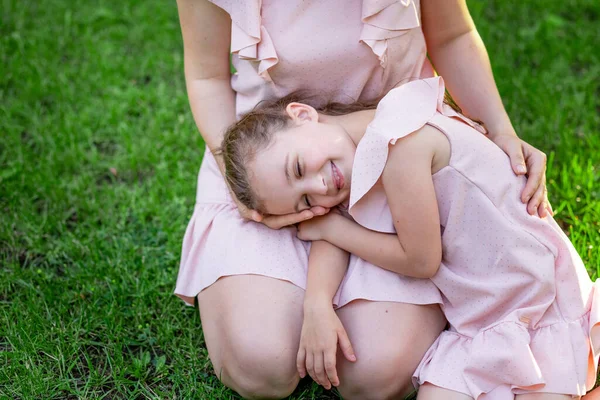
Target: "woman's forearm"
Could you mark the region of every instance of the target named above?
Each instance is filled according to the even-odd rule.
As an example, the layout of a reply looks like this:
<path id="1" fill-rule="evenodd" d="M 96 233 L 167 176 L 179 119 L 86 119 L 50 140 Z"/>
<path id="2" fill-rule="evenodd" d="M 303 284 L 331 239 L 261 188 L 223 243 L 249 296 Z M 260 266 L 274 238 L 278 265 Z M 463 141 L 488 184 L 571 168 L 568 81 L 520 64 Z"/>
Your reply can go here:
<path id="1" fill-rule="evenodd" d="M 316 306 L 331 306 L 333 298 L 347 270 L 349 258 L 349 253 L 325 241 L 315 241 L 312 244 L 309 256 L 307 286 L 305 296 L 305 308 Z"/>
<path id="2" fill-rule="evenodd" d="M 430 50 L 430 55 L 436 69 L 443 77 L 450 93 L 466 115 L 482 121 L 488 129 L 491 135 L 498 133 L 514 133 L 510 120 L 506 112 L 496 85 L 486 49 L 476 29 L 472 30 L 436 48 Z"/>
<path id="3" fill-rule="evenodd" d="M 465 0 L 422 0 L 421 5 L 423 29 L 429 55 L 437 72 L 444 78 L 447 87 L 454 99 L 466 115 L 483 122 L 492 136 L 496 134 L 514 134 L 511 122 L 506 112 L 496 85 L 487 51 L 471 17 Z"/>
<path id="4" fill-rule="evenodd" d="M 229 79 L 217 78 L 209 79 L 188 80 L 187 86 L 190 104 L 196 124 L 204 140 L 211 151 L 221 146 L 222 139 L 225 131 L 228 126 L 235 122 L 235 97 L 230 85 Z M 219 156 L 217 160 L 222 170 L 224 170 Z"/>
<path id="5" fill-rule="evenodd" d="M 209 148 L 213 150 L 220 146 L 226 128 L 235 121 L 235 96 L 230 84 L 230 49 L 232 22 L 229 15 L 226 11 L 207 0 L 177 0 L 178 11 L 184 47 L 184 64 L 186 84 L 191 109 L 197 126 Z"/>

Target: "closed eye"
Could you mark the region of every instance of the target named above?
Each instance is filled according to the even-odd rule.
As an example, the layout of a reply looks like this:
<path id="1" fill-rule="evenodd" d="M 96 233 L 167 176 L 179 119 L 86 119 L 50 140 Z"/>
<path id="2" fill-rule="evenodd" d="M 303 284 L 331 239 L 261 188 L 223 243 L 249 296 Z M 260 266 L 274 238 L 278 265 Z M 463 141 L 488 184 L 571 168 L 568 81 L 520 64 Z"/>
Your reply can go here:
<path id="1" fill-rule="evenodd" d="M 304 195 L 304 201 L 306 205 L 310 208 L 312 207 L 309 200 L 307 195 Z"/>
<path id="2" fill-rule="evenodd" d="M 302 176 L 302 172 L 299 161 L 298 159 L 296 166 L 296 171 L 297 177 L 301 178 L 303 175 Z"/>

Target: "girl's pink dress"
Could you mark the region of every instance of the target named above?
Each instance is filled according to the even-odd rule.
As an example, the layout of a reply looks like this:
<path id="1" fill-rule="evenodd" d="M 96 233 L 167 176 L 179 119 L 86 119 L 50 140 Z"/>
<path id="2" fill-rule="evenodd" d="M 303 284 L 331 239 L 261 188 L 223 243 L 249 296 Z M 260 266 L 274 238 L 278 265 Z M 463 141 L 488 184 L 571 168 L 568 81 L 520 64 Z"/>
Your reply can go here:
<path id="1" fill-rule="evenodd" d="M 338 101 L 349 102 L 374 99 L 383 95 L 397 84 L 421 77 L 433 76 L 431 65 L 427 62 L 425 43 L 419 20 L 419 0 L 211 0 L 228 13 L 232 20 L 231 52 L 237 73 L 232 76 L 231 84 L 236 93 L 236 110 L 238 115 L 248 111 L 263 99 L 278 98 L 298 89 L 306 89 L 332 96 Z M 310 244 L 297 239 L 295 228 L 272 230 L 263 225 L 245 220 L 240 217 L 213 156 L 207 150 L 198 177 L 196 206 L 184 237 L 181 262 L 175 293 L 190 305 L 196 295 L 221 277 L 242 274 L 256 274 L 288 281 L 305 289 Z M 356 299 L 427 304 L 441 302 L 439 293 L 431 282 L 406 278 L 381 269 L 353 256 L 347 274 L 333 302 L 340 307 Z"/>
<path id="2" fill-rule="evenodd" d="M 435 127 L 446 135 L 451 145 L 451 158 L 448 166 L 433 175 L 442 228 L 443 261 L 438 273 L 431 279 L 441 292 L 443 310 L 451 326 L 448 331 L 444 331 L 426 354 L 414 375 L 415 384 L 429 383 L 466 394 L 476 399 L 512 399 L 515 394 L 542 392 L 582 395 L 595 384 L 600 340 L 600 301 L 597 293 L 598 284 L 591 281 L 581 259 L 564 233 L 552 218 L 539 219 L 528 214 L 519 197 L 527 179 L 513 175 L 507 156 L 485 136 L 477 132 L 478 125 L 459 115 L 443 102 L 444 86 L 441 78 L 437 77 L 409 83 L 389 92 L 379 105 L 375 117 L 358 146 L 353 167 L 349 212 L 356 221 L 369 229 L 390 233 L 394 232 L 393 220 L 379 179 L 387 160 L 389 146 L 427 124 Z"/>

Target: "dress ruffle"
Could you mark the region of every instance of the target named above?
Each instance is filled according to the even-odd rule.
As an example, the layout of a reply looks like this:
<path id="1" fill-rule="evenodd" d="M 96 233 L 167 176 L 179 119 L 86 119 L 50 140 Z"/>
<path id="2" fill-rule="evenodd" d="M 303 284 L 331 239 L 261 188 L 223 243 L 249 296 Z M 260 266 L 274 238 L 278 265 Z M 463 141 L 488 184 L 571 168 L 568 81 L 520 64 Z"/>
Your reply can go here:
<path id="1" fill-rule="evenodd" d="M 369 126 L 363 138 L 357 147 L 353 167 L 349 208 L 350 215 L 360 224 L 370 229 L 382 232 L 391 233 L 395 232 L 393 221 L 389 207 L 384 206 L 387 202 L 385 192 L 381 189 L 373 188 L 379 179 L 385 167 L 389 148 L 388 144 L 394 145 L 396 141 L 418 130 L 428 123 L 437 111 L 449 117 L 458 119 L 485 134 L 483 127 L 455 111 L 451 107 L 444 103 L 445 88 L 443 80 L 440 76 L 426 79 L 413 81 L 392 90 L 382 99 L 378 106 L 375 119 Z M 381 210 L 381 215 L 373 215 L 373 209 Z M 398 129 L 389 129 L 390 125 Z M 374 204 L 380 205 L 374 208 Z"/>
<path id="2" fill-rule="evenodd" d="M 419 5 L 418 1 L 412 0 L 363 0 L 362 17 L 363 26 L 359 40 L 368 45 L 379 59 L 381 66 L 385 67 L 387 63 L 387 53 L 388 47 L 387 40 L 405 34 L 409 30 L 420 26 L 419 9 Z"/>
<path id="3" fill-rule="evenodd" d="M 194 299 L 199 293 L 222 277 L 237 275 L 259 275 L 286 281 L 304 289 L 306 283 L 310 243 L 299 240 L 293 227 L 274 230 L 255 222 L 242 219 L 228 191 L 215 160 L 210 152 L 206 152 L 198 179 L 198 198 L 203 199 L 197 203 L 184 235 L 181 258 L 175 293 L 189 305 L 194 305 Z M 341 307 L 357 299 L 408 303 L 413 304 L 433 304 L 442 302 L 440 294 L 432 281 L 405 277 L 377 267 L 351 254 L 347 272 L 334 298 L 334 306 Z"/>
<path id="4" fill-rule="evenodd" d="M 562 322 L 529 330 L 526 325 L 512 321 L 501 322 L 481 331 L 473 337 L 468 337 L 453 331 L 444 331 L 425 355 L 413 376 L 413 385 L 418 386 L 427 382 L 472 396 L 476 400 L 501 400 L 532 391 L 538 392 L 570 394 L 574 396 L 582 396 L 594 387 L 597 371 L 600 336 L 600 299 L 596 294 L 600 287 L 596 281 L 589 304 L 589 311 L 577 320 Z"/>
<path id="5" fill-rule="evenodd" d="M 258 74 L 267 81 L 271 80 L 268 70 L 277 64 L 279 61 L 275 48 L 268 32 L 262 24 L 261 13 L 261 0 L 250 1 L 244 0 L 209 0 L 224 10 L 230 15 L 232 21 L 231 44 L 231 52 L 237 54 L 241 60 L 259 61 L 258 68 Z"/>

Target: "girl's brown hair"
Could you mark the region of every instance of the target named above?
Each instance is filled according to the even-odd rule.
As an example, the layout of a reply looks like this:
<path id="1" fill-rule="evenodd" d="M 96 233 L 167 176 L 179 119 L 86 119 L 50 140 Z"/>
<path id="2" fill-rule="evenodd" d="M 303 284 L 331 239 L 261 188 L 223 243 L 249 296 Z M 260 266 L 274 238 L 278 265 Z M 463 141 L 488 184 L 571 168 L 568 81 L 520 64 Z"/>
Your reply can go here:
<path id="1" fill-rule="evenodd" d="M 223 156 L 226 181 L 236 198 L 245 206 L 250 209 L 265 214 L 266 210 L 262 201 L 252 187 L 247 166 L 255 159 L 258 152 L 266 148 L 272 141 L 274 133 L 287 128 L 291 120 L 286 111 L 287 105 L 294 102 L 306 104 L 315 108 L 318 113 L 326 115 L 345 115 L 354 112 L 376 108 L 380 98 L 372 102 L 354 102 L 350 104 L 328 101 L 324 101 L 323 97 L 312 94 L 306 91 L 296 91 L 276 101 L 264 101 L 260 103 L 251 111 L 243 116 L 239 121 L 228 128 L 224 136 L 221 147 L 214 154 Z M 458 112 L 462 111 L 446 92 L 445 102 Z"/>
<path id="2" fill-rule="evenodd" d="M 356 102 L 348 104 L 338 102 L 324 101 L 323 97 L 312 94 L 305 91 L 296 91 L 276 101 L 264 101 L 260 103 L 251 111 L 243 116 L 239 121 L 228 128 L 224 136 L 221 147 L 215 153 L 223 157 L 225 168 L 225 178 L 232 192 L 241 203 L 248 208 L 262 213 L 266 213 L 263 202 L 252 188 L 247 166 L 254 160 L 258 152 L 266 148 L 272 141 L 274 133 L 287 128 L 291 120 L 286 111 L 287 105 L 294 102 L 306 104 L 315 108 L 318 113 L 328 115 L 344 115 L 354 112 L 376 108 L 379 100 L 369 103 Z"/>

